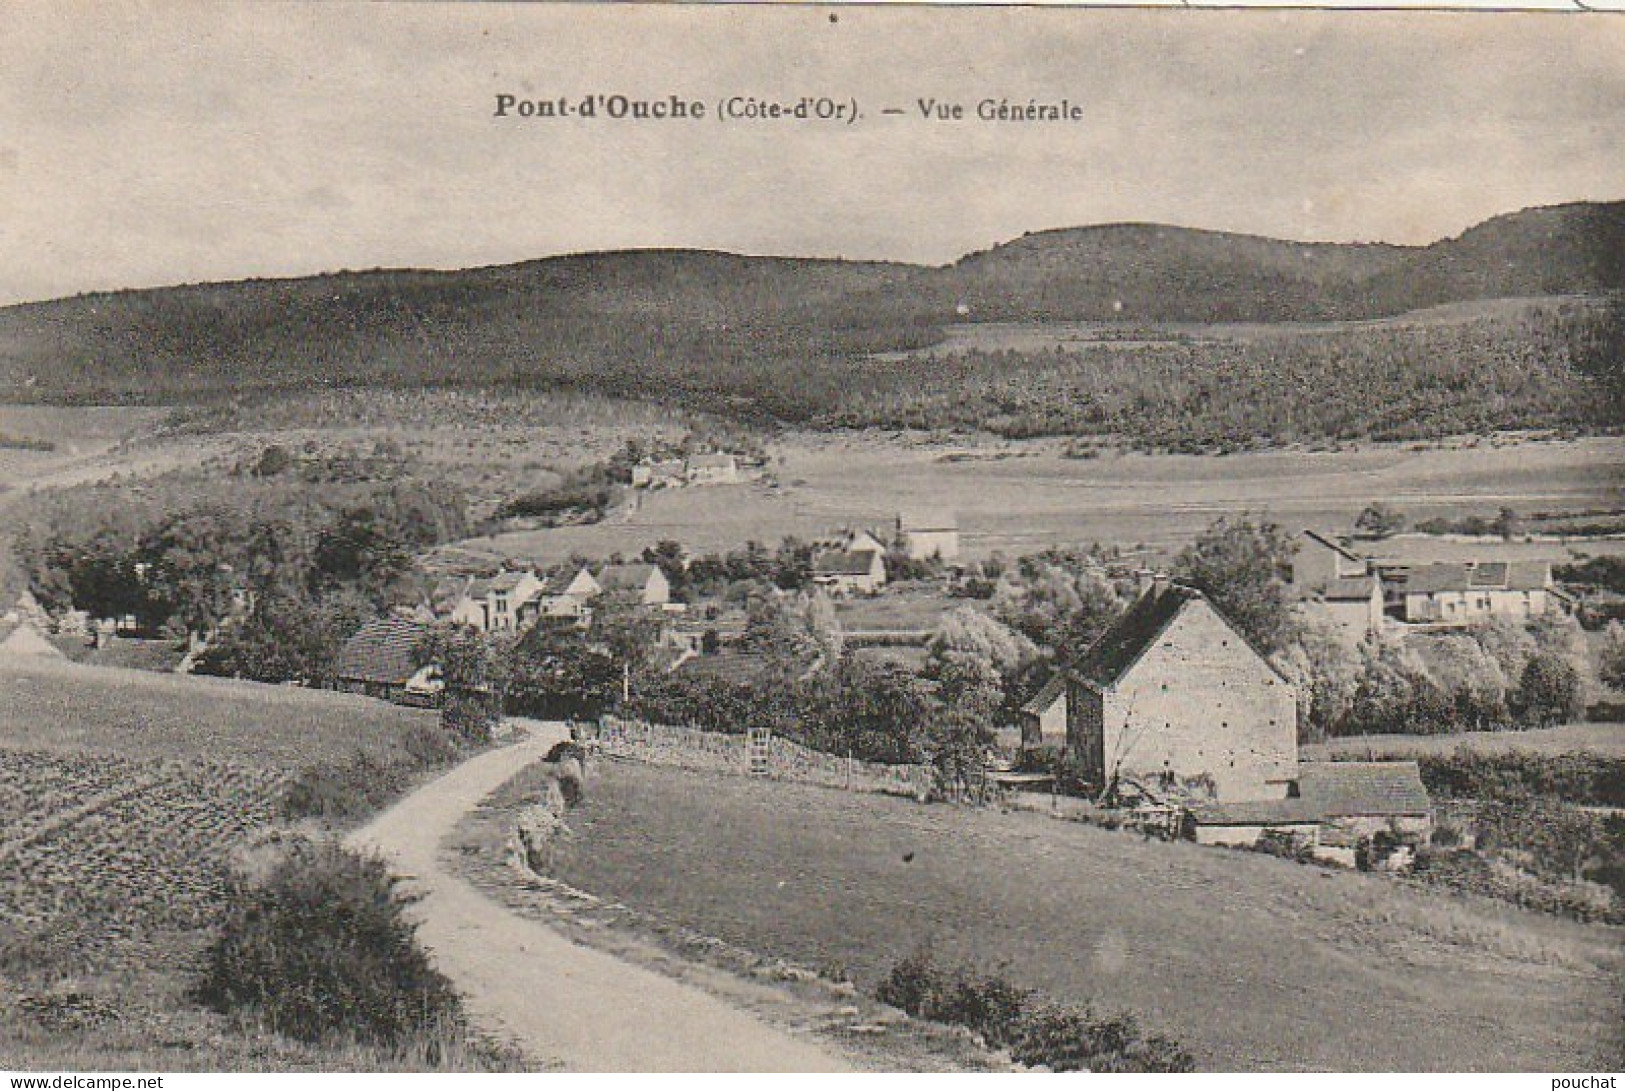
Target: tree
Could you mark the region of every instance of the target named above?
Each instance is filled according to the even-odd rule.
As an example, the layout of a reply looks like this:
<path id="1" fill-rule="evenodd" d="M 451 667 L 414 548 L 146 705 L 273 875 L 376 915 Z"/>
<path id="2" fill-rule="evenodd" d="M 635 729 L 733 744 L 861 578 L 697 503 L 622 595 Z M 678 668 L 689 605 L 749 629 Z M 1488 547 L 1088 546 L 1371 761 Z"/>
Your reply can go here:
<path id="1" fill-rule="evenodd" d="M 1550 726 L 1579 718 L 1584 709 L 1582 682 L 1579 674 L 1567 658 L 1543 648 L 1528 660 L 1512 697 L 1513 710 L 1520 720 L 1531 726 Z"/>
<path id="2" fill-rule="evenodd" d="M 440 723 L 454 736 L 475 743 L 488 743 L 501 718 L 512 665 L 512 649 L 498 637 L 486 635 L 466 626 L 444 625 L 432 629 L 413 651 L 413 662 L 420 667 L 431 665 L 438 666 L 444 687 Z"/>
<path id="3" fill-rule="evenodd" d="M 989 603 L 993 614 L 999 621 L 1064 659 L 1079 657 L 1122 613 L 1123 605 L 1111 584 L 1093 570 L 1068 559 L 1024 558 L 1017 572 L 1004 572 Z"/>
<path id="4" fill-rule="evenodd" d="M 370 604 L 356 595 L 339 594 L 320 600 L 287 592 L 269 591 L 256 596 L 252 609 L 239 621 L 223 626 L 196 662 L 196 673 L 248 679 L 268 683 L 296 682 L 319 687 L 332 681 L 343 642 L 357 631 L 372 614 Z"/>
<path id="5" fill-rule="evenodd" d="M 1276 524 L 1246 518 L 1234 522 L 1221 517 L 1175 559 L 1176 574 L 1203 591 L 1219 610 L 1268 656 L 1286 646 L 1294 638 L 1296 626 L 1283 574 L 1289 572 L 1296 545 Z"/>
<path id="6" fill-rule="evenodd" d="M 1598 656 L 1598 670 L 1599 680 L 1604 684 L 1617 690 L 1625 690 L 1625 626 L 1614 620 L 1606 627 Z"/>
<path id="7" fill-rule="evenodd" d="M 1378 502 L 1367 506 L 1354 521 L 1356 530 L 1366 536 L 1377 539 L 1389 538 L 1403 530 L 1407 521 L 1403 514 L 1385 504 Z"/>
<path id="8" fill-rule="evenodd" d="M 1325 626 L 1305 625 L 1297 642 L 1283 650 L 1275 659 L 1276 664 L 1293 681 L 1299 696 L 1299 742 L 1314 742 L 1338 733 L 1353 707 L 1360 679 L 1361 659 L 1358 651 L 1348 646 L 1335 632 Z"/>

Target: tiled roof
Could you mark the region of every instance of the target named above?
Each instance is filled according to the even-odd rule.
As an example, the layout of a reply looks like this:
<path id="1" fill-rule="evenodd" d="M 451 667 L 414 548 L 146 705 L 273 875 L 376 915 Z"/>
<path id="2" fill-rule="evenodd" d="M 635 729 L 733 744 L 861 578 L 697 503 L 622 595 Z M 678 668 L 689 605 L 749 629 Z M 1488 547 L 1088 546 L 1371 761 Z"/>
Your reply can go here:
<path id="1" fill-rule="evenodd" d="M 1509 562 L 1485 562 L 1439 563 L 1413 566 L 1406 571 L 1402 586 L 1406 593 L 1435 593 L 1472 590 L 1499 590 L 1528 591 L 1544 589 L 1550 582 L 1550 563 L 1545 561 L 1513 561 Z"/>
<path id="2" fill-rule="evenodd" d="M 394 685 L 403 685 L 418 672 L 412 661 L 413 650 L 428 632 L 427 626 L 398 617 L 386 617 L 369 622 L 343 646 L 336 675 L 342 680 Z"/>
<path id="3" fill-rule="evenodd" d="M 1389 761 L 1385 762 L 1304 762 L 1299 764 L 1298 789 L 1301 801 L 1310 805 L 1327 818 L 1362 816 L 1398 816 L 1427 814 L 1432 806 L 1415 761 Z"/>
<path id="4" fill-rule="evenodd" d="M 1057 673 L 1050 678 L 1030 699 L 1021 706 L 1021 712 L 1040 716 L 1066 694 L 1066 676 L 1062 673 Z"/>
<path id="5" fill-rule="evenodd" d="M 748 685 L 758 682 L 766 675 L 768 666 L 766 658 L 760 654 L 745 652 L 724 651 L 717 654 L 694 656 L 682 661 L 675 670 L 678 675 L 690 678 L 701 678 L 725 682 L 737 685 Z"/>
<path id="6" fill-rule="evenodd" d="M 855 576 L 868 575 L 872 570 L 876 553 L 872 550 L 847 551 L 843 550 L 826 550 L 814 555 L 814 575 L 827 576 L 850 575 Z"/>
<path id="7" fill-rule="evenodd" d="M 1173 621 L 1188 602 L 1201 598 L 1200 592 L 1180 586 L 1170 586 L 1160 592 L 1142 594 L 1117 621 L 1092 644 L 1075 670 L 1079 676 L 1100 686 L 1108 686 L 1116 682 L 1155 642 Z"/>
<path id="8" fill-rule="evenodd" d="M 1323 816 L 1309 801 L 1296 798 L 1199 804 L 1191 808 L 1190 813 L 1196 824 L 1203 826 L 1259 826 L 1318 823 Z"/>

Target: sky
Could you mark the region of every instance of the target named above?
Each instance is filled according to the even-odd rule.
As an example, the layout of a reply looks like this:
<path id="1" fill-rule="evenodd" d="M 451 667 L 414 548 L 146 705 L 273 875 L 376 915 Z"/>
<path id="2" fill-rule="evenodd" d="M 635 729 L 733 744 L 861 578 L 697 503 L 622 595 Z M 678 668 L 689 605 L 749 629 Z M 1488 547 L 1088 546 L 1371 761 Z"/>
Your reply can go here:
<path id="1" fill-rule="evenodd" d="M 1431 242 L 1499 213 L 1538 204 L 1625 197 L 1625 16 L 1433 13 L 875 9 L 847 7 L 117 3 L 0 1 L 0 304 L 117 288 L 391 266 L 462 268 L 593 249 L 670 246 L 943 263 L 1029 231 L 1101 222 L 1154 221 L 1307 240 Z M 821 96 L 859 103 L 859 124 L 613 122 L 494 118 L 496 95 L 578 98 L 590 93 L 705 100 Z M 1082 103 L 1081 122 L 1019 125 L 918 120 L 918 98 L 976 102 L 985 97 Z"/>

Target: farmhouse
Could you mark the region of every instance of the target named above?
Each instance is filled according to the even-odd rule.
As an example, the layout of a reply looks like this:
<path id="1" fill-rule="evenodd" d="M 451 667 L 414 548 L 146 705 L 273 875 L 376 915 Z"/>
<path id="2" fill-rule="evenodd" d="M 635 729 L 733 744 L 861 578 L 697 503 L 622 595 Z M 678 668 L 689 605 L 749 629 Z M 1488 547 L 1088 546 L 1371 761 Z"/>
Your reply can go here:
<path id="1" fill-rule="evenodd" d="M 1384 598 L 1380 580 L 1373 575 L 1337 578 L 1301 604 L 1300 608 L 1306 616 L 1324 623 L 1345 642 L 1352 646 L 1381 631 L 1384 620 Z"/>
<path id="2" fill-rule="evenodd" d="M 1021 750 L 1028 751 L 1052 748 L 1058 752 L 1065 747 L 1067 734 L 1067 676 L 1057 672 L 1032 697 L 1021 706 Z"/>
<path id="3" fill-rule="evenodd" d="M 960 554 L 960 534 L 957 518 L 950 512 L 915 512 L 901 514 L 896 518 L 897 536 L 904 544 L 909 557 L 914 560 L 939 559 L 946 562 L 956 561 Z"/>
<path id="4" fill-rule="evenodd" d="M 813 560 L 813 582 L 833 595 L 862 594 L 875 594 L 886 584 L 887 575 L 883 556 L 879 551 L 871 549 L 850 550 L 840 549 L 826 549 L 815 553 Z"/>
<path id="5" fill-rule="evenodd" d="M 664 573 L 657 565 L 642 563 L 636 564 L 607 565 L 598 574 L 595 581 L 603 593 L 629 596 L 644 606 L 664 606 L 670 603 L 670 584 Z"/>
<path id="6" fill-rule="evenodd" d="M 1067 697 L 1067 747 L 1085 778 L 1112 789 L 1125 779 L 1162 785 L 1224 802 L 1286 799 L 1297 776 L 1297 696 L 1290 682 L 1196 590 L 1158 578 L 1115 624 L 1090 647 L 1071 674 Z"/>
<path id="7" fill-rule="evenodd" d="M 430 630 L 419 622 L 393 616 L 374 620 L 363 626 L 342 648 L 336 673 L 338 689 L 404 704 L 431 706 L 438 703 L 441 687 L 438 668 L 432 665 L 421 667 L 414 665 L 414 651 Z"/>
<path id="8" fill-rule="evenodd" d="M 1524 622 L 1564 608 L 1568 599 L 1555 585 L 1549 561 L 1468 561 L 1410 566 L 1385 566 L 1382 571 L 1389 606 L 1405 623 L 1438 626 L 1463 626 L 1500 617 Z"/>

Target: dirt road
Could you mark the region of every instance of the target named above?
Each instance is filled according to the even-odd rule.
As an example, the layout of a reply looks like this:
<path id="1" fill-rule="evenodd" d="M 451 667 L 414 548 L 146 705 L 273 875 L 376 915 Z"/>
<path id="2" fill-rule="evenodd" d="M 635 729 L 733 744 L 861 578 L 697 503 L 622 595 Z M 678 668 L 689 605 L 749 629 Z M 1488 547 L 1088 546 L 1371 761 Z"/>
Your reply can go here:
<path id="1" fill-rule="evenodd" d="M 408 880 L 407 889 L 423 897 L 414 908 L 422 941 L 462 993 L 477 1026 L 516 1041 L 532 1060 L 581 1071 L 836 1071 L 849 1067 L 844 1060 L 681 983 L 570 942 L 543 924 L 511 913 L 447 871 L 437 859 L 441 842 L 461 818 L 491 792 L 566 736 L 562 725 L 550 725 L 516 744 L 479 755 L 413 793 L 348 838 L 352 847 L 376 849 Z"/>

